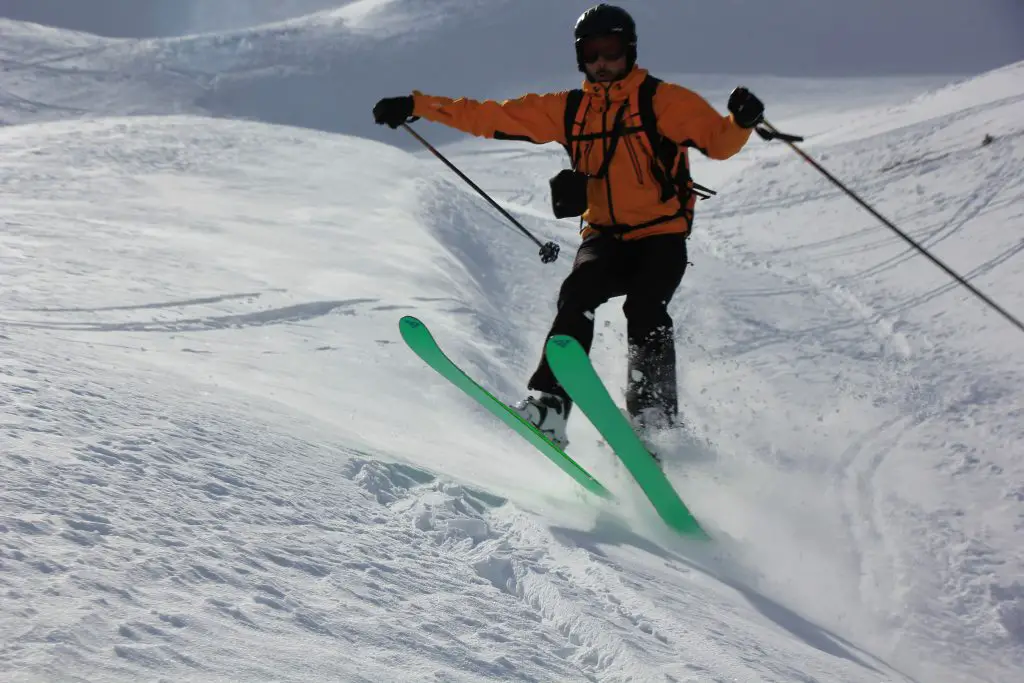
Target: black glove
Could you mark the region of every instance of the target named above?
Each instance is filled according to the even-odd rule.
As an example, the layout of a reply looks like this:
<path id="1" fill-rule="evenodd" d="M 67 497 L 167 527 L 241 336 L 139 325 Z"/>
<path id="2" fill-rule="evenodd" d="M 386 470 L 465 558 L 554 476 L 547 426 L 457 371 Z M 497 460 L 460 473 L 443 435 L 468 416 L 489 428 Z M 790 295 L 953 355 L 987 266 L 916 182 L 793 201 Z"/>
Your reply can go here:
<path id="1" fill-rule="evenodd" d="M 743 86 L 734 89 L 728 101 L 728 109 L 732 114 L 737 124 L 744 128 L 752 128 L 763 121 L 764 107 L 763 102 Z"/>
<path id="2" fill-rule="evenodd" d="M 404 123 L 412 116 L 414 108 L 414 101 L 412 96 L 402 96 L 400 97 L 384 98 L 378 101 L 373 110 L 374 119 L 377 124 L 387 125 L 394 129 Z"/>

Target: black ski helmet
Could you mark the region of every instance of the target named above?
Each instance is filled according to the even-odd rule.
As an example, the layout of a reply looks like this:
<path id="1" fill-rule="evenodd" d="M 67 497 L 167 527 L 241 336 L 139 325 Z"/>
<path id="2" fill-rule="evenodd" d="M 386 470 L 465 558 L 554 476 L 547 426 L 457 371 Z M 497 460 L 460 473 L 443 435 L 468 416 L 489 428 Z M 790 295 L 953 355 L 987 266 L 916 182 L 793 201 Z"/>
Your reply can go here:
<path id="1" fill-rule="evenodd" d="M 584 63 L 581 57 L 580 50 L 582 41 L 589 37 L 618 34 L 623 36 L 627 45 L 627 68 L 632 69 L 636 62 L 637 56 L 637 38 L 635 22 L 627 11 L 617 6 L 601 3 L 585 11 L 576 22 L 574 34 L 578 68 L 585 73 Z"/>

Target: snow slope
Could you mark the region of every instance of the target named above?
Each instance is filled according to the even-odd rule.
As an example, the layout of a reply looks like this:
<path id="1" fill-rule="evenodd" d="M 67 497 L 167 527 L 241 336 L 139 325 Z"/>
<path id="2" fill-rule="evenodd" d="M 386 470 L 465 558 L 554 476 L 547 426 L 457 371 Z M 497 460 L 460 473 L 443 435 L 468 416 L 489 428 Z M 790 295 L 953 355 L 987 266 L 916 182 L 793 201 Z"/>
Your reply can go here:
<path id="1" fill-rule="evenodd" d="M 579 85 L 570 37 L 573 21 L 589 3 L 566 4 L 564 11 L 552 15 L 548 0 L 429 0 L 360 0 L 322 11 L 249 28 L 159 40 L 111 40 L 0 19 L 0 61 L 6 73 L 0 93 L 0 122 L 15 123 L 83 114 L 122 115 L 186 113 L 246 118 L 357 135 L 411 148 L 409 141 L 395 138 L 373 124 L 368 112 L 377 98 L 418 90 L 451 96 L 510 97 L 530 89 L 565 89 Z M 730 4 L 699 9 L 706 26 L 680 52 L 676 26 L 693 22 L 693 7 L 632 6 L 643 38 L 641 62 L 661 73 L 749 71 L 757 63 L 751 84 L 768 88 L 777 101 L 786 101 L 792 91 L 825 90 L 833 101 L 872 101 L 898 87 L 920 90 L 948 81 L 948 70 L 935 75 L 940 56 L 924 61 L 930 68 L 917 68 L 917 59 L 941 42 L 935 34 L 920 49 L 913 49 L 876 22 L 839 21 L 846 31 L 833 40 L 858 44 L 852 70 L 836 55 L 833 68 L 813 43 L 835 23 L 828 12 L 851 12 L 841 7 L 807 13 L 808 0 L 787 0 L 801 19 L 786 30 L 763 31 L 766 13 L 778 19 L 786 11 L 779 6 L 746 8 L 742 25 Z M 1001 28 L 987 38 L 992 46 L 1004 40 L 1002 32 L 1023 20 L 996 7 L 986 11 L 976 6 L 969 9 L 976 19 L 986 15 Z M 866 67 L 860 44 L 865 41 L 896 50 L 886 71 Z M 844 79 L 839 99 L 834 76 L 836 72 L 871 73 L 871 80 Z M 749 26 L 750 42 L 722 49 L 743 26 Z M 431 132 L 441 143 L 459 140 L 461 135 L 444 128 Z M 200 12 L 230 14 L 224 1 L 195 8 Z M 466 63 L 492 59 L 501 67 L 465 69 Z M 912 16 L 915 31 L 927 36 L 919 13 Z M 323 0 L 300 0 L 295 8 L 323 5 Z M 955 8 L 937 15 L 949 23 L 960 9 Z M 522 50 L 523 34 L 535 41 L 530 50 Z M 766 74 L 799 75 L 800 79 L 772 79 Z M 973 73 L 970 64 L 951 68 L 957 73 Z M 285 3 L 271 13 L 276 17 L 289 5 Z M 1024 60 L 1024 50 L 1010 53 Z M 854 13 L 868 18 L 861 6 Z M 263 17 L 258 7 L 247 9 Z M 890 8 L 890 23 L 898 20 Z"/>
<path id="2" fill-rule="evenodd" d="M 924 73 L 973 73 L 1024 58 L 1019 29 L 1024 25 L 1024 9 L 1017 0 L 901 0 L 863 0 L 857 3 L 779 0 L 770 4 L 736 0 L 713 3 L 654 3 L 641 0 L 620 0 L 640 22 L 645 59 L 656 58 L 658 70 L 686 63 L 691 71 L 747 71 L 753 63 L 766 72 L 794 76 L 828 76 Z M 593 0 L 561 0 L 556 4 L 539 0 L 463 0 L 457 4 L 439 0 L 173 0 L 4 0 L 0 5 L 0 18 L 17 19 L 108 36 L 140 38 L 247 30 L 265 24 L 301 18 L 319 12 L 328 14 L 348 5 L 356 5 L 355 16 L 375 15 L 375 23 L 442 14 L 455 46 L 463 46 L 462 55 L 499 56 L 522 46 L 524 35 L 533 39 L 529 50 L 516 50 L 513 59 L 503 60 L 502 69 L 528 66 L 526 73 L 550 70 L 554 54 L 565 60 L 567 29 Z M 446 69 L 460 54 L 447 46 L 427 43 L 418 52 Z"/>
<path id="3" fill-rule="evenodd" d="M 528 343 L 513 311 L 540 303 L 541 296 L 501 291 L 515 276 L 486 268 L 520 243 L 507 237 L 496 240 L 479 203 L 434 175 L 426 164 L 386 193 L 387 209 L 371 198 L 412 160 L 374 144 L 253 124 L 153 118 L 15 126 L 4 135 L 5 187 L 17 188 L 4 207 L 5 472 L 4 515 L 5 669 L 54 679 L 165 676 L 369 680 L 401 667 L 401 680 L 509 678 L 548 680 L 647 678 L 660 672 L 770 680 L 842 675 L 866 681 L 883 665 L 746 586 L 724 584 L 647 519 L 630 521 L 583 500 L 550 466 L 459 401 L 394 340 L 397 315 L 414 310 L 435 324 L 453 352 L 488 381 L 513 391 Z M 594 469 L 612 471 L 606 457 L 591 448 Z M 752 643 L 765 652 L 765 661 L 743 661 Z M 279 161 L 271 168 L 259 161 L 269 148 Z M 542 266 L 515 259 L 520 275 Z"/>
<path id="4" fill-rule="evenodd" d="M 755 141 L 734 161 L 697 164 L 697 177 L 721 192 L 700 207 L 689 272 L 674 304 L 681 361 L 680 389 L 692 435 L 677 440 L 666 468 L 718 541 L 710 547 L 683 542 L 661 528 L 585 420 L 570 425 L 575 457 L 624 498 L 618 507 L 599 504 L 429 371 L 398 341 L 396 319 L 408 311 L 422 317 L 469 372 L 512 399 L 534 363 L 575 238 L 570 223 L 549 220 L 544 179 L 563 162 L 556 149 L 465 141 L 446 150 L 544 239 L 560 240 L 567 258 L 544 267 L 532 247 L 433 159 L 371 141 L 265 123 L 206 119 L 182 80 L 143 57 L 181 48 L 175 41 L 104 43 L 90 71 L 16 69 L 40 102 L 76 102 L 64 110 L 4 103 L 20 124 L 0 129 L 0 346 L 0 469 L 0 671 L 13 680 L 343 680 L 1016 681 L 1024 667 L 1022 396 L 1024 369 L 1019 332 L 968 298 L 780 145 Z M 1012 311 L 1023 314 L 1021 244 L 1024 63 L 924 93 L 891 80 L 877 104 L 853 109 L 818 83 L 776 82 L 790 97 L 772 121 L 810 136 L 806 149 Z M 84 53 L 97 45 L 88 37 L 7 23 L 4 58 L 28 68 L 41 41 Z M 615 302 L 601 310 L 594 359 L 611 386 L 621 391 L 623 321 Z M 735 79 L 708 79 L 705 90 L 726 92 Z M 129 68 L 108 50 L 134 54 Z"/>

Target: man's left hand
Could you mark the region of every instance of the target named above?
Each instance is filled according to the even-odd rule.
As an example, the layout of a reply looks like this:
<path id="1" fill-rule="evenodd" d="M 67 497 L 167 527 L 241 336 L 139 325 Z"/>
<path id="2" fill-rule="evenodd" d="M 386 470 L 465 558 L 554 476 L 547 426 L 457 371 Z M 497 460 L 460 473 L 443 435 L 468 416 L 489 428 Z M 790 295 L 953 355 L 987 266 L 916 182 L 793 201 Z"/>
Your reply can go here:
<path id="1" fill-rule="evenodd" d="M 764 106 L 763 102 L 743 86 L 734 89 L 728 101 L 728 109 L 732 114 L 736 124 L 744 128 L 752 128 L 762 122 L 764 117 Z"/>

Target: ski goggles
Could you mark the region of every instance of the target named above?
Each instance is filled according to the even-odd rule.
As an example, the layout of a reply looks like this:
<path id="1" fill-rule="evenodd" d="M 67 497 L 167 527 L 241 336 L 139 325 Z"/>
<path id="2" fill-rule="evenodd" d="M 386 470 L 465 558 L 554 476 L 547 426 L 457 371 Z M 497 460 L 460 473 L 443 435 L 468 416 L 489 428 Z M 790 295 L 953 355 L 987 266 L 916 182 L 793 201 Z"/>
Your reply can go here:
<path id="1" fill-rule="evenodd" d="M 601 57 L 607 61 L 615 61 L 625 56 L 628 47 L 622 35 L 611 34 L 586 38 L 577 43 L 577 51 L 580 59 L 585 63 L 594 63 Z"/>

